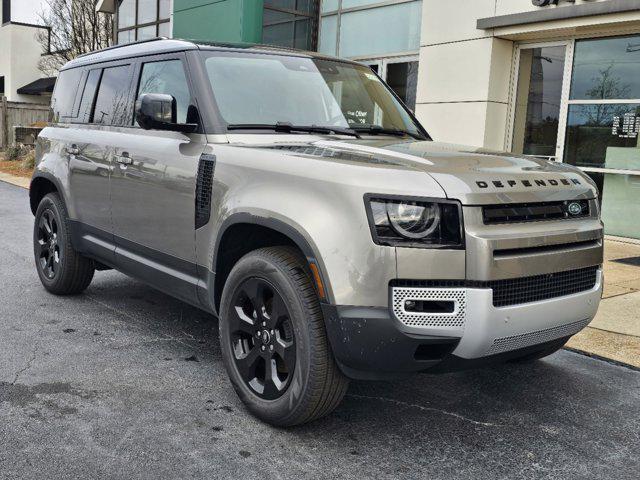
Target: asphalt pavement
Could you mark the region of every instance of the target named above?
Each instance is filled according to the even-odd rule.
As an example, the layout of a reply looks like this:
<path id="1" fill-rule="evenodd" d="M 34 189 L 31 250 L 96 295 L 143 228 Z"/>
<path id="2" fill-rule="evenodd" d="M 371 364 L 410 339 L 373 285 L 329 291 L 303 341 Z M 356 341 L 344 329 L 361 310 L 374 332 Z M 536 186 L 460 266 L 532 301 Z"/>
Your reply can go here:
<path id="1" fill-rule="evenodd" d="M 99 272 L 85 294 L 75 297 L 56 297 L 46 293 L 39 283 L 32 258 L 31 235 L 32 219 L 26 190 L 0 182 L 0 478 L 115 478 L 184 479 L 188 478 L 297 479 L 465 479 L 637 479 L 640 471 L 640 371 L 565 351 L 534 364 L 501 366 L 441 376 L 421 375 L 392 382 L 353 382 L 343 403 L 331 416 L 309 425 L 287 430 L 275 429 L 256 420 L 246 412 L 226 377 L 217 340 L 217 319 L 117 272 Z"/>

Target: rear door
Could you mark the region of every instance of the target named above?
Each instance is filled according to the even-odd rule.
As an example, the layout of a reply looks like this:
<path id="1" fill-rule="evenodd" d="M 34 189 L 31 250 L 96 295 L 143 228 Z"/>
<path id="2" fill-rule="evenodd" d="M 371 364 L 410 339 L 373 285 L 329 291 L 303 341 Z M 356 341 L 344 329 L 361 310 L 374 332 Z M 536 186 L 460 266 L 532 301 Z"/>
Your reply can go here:
<path id="1" fill-rule="evenodd" d="M 192 301 L 196 298 L 195 213 L 196 180 L 199 160 L 206 144 L 206 135 L 142 129 L 132 117 L 128 126 L 123 128 L 114 155 L 115 163 L 111 181 L 112 212 L 116 245 L 116 259 L 120 268 L 186 300 Z M 177 101 L 178 123 L 199 123 L 185 56 L 182 52 L 143 59 L 137 63 L 134 76 L 135 98 L 144 93 L 159 93 L 172 95 Z"/>
<path id="2" fill-rule="evenodd" d="M 125 61 L 82 67 L 83 74 L 74 108 L 74 116 L 70 120 L 69 137 L 64 150 L 69 157 L 69 173 L 70 189 L 73 195 L 78 224 L 78 233 L 81 241 L 81 250 L 111 265 L 114 260 L 113 228 L 111 214 L 110 188 L 109 184 L 113 163 L 113 146 L 117 143 L 116 128 L 127 116 L 127 105 L 133 71 L 133 63 Z"/>

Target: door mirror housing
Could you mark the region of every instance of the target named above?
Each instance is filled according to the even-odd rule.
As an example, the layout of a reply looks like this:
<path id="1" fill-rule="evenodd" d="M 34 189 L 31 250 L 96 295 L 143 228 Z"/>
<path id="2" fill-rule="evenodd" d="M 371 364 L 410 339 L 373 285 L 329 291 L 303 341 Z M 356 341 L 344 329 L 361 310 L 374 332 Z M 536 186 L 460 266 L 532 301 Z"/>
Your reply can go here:
<path id="1" fill-rule="evenodd" d="M 135 106 L 135 117 L 138 123 L 143 129 L 147 130 L 156 129 L 154 130 L 175 131 L 185 133 L 195 133 L 198 129 L 198 124 L 193 124 L 189 123 L 183 124 L 177 123 L 177 104 L 176 100 L 173 96 L 166 94 L 143 94 L 138 97 Z"/>

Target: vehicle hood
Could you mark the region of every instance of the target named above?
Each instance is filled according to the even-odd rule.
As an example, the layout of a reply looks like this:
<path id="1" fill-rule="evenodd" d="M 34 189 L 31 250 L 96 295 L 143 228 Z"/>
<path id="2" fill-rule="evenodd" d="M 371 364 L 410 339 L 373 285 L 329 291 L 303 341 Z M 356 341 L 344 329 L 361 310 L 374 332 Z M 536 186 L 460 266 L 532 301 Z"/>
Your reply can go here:
<path id="1" fill-rule="evenodd" d="M 364 166 L 379 168 L 400 166 L 429 174 L 443 189 L 448 198 L 457 199 L 467 205 L 502 203 L 519 203 L 581 199 L 592 199 L 597 197 L 597 189 L 591 179 L 575 167 L 546 160 L 477 148 L 429 141 L 410 141 L 386 138 L 370 140 L 337 140 L 327 139 L 285 144 L 262 145 L 261 148 L 277 149 L 292 155 L 320 157 L 330 161 L 356 162 Z"/>

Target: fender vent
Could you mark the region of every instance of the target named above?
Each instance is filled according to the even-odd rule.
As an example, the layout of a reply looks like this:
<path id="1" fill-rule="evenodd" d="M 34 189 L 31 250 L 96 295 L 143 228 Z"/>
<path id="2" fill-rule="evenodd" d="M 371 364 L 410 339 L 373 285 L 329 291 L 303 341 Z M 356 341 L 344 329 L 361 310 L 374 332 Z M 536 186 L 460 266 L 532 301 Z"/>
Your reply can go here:
<path id="1" fill-rule="evenodd" d="M 199 229 L 209 222 L 211 210 L 212 188 L 216 159 L 215 155 L 202 154 L 200 158 L 196 187 L 195 210 L 195 228 Z"/>

